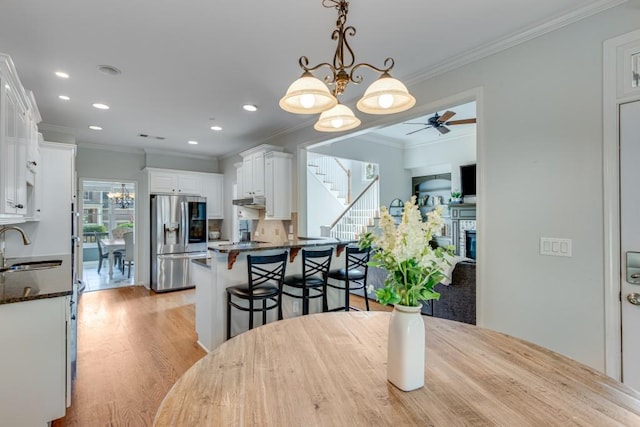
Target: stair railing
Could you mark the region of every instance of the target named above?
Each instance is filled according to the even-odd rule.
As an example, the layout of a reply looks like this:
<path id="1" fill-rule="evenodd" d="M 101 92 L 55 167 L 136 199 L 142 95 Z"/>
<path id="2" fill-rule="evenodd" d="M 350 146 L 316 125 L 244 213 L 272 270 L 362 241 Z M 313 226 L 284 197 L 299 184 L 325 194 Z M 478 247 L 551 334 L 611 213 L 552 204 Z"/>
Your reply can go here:
<path id="1" fill-rule="evenodd" d="M 379 205 L 379 192 L 378 187 L 379 175 L 376 175 L 335 220 L 328 226 L 321 226 L 321 235 L 328 237 L 332 237 L 343 240 L 357 240 L 357 237 L 367 231 L 367 227 L 373 226 L 374 216 L 378 213 Z"/>
<path id="2" fill-rule="evenodd" d="M 351 193 L 351 173 L 350 169 L 346 168 L 340 160 L 334 157 L 312 154 L 309 158 L 310 165 L 315 166 L 315 174 L 325 183 L 330 185 L 330 190 L 335 191 L 338 197 L 345 200 L 347 204 L 351 203 L 352 194 Z"/>

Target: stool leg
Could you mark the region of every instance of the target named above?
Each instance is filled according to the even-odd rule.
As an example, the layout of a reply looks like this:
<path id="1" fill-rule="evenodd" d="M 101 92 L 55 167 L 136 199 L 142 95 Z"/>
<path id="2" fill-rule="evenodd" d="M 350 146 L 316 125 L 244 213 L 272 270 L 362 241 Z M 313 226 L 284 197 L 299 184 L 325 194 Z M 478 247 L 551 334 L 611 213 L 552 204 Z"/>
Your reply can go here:
<path id="1" fill-rule="evenodd" d="M 327 291 L 327 287 L 325 283 L 323 286 L 322 305 L 323 303 L 323 312 L 329 312 L 328 308 Z"/>
<path id="2" fill-rule="evenodd" d="M 278 320 L 283 320 L 282 303 L 282 289 L 280 289 L 280 292 L 277 297 L 278 313 Z"/>
<path id="3" fill-rule="evenodd" d="M 228 292 L 227 295 L 227 332 L 226 339 L 229 340 L 231 336 L 231 308 L 232 310 L 231 301 L 231 296 Z"/>
<path id="4" fill-rule="evenodd" d="M 345 303 L 344 308 L 345 306 L 345 311 L 350 311 L 350 307 L 349 306 L 350 302 L 349 293 L 350 283 L 348 279 L 346 280 L 345 281 Z"/>
<path id="5" fill-rule="evenodd" d="M 307 315 L 309 311 L 309 291 L 307 287 L 305 286 L 303 289 L 303 315 Z"/>
<path id="6" fill-rule="evenodd" d="M 253 299 L 249 299 L 249 330 L 253 329 L 253 324 L 254 304 Z"/>
<path id="7" fill-rule="evenodd" d="M 364 289 L 365 302 L 366 306 L 366 310 L 369 311 L 370 311 L 369 304 L 369 300 L 368 298 L 366 286 L 362 289 Z"/>
<path id="8" fill-rule="evenodd" d="M 266 302 L 268 300 L 264 299 L 262 301 L 262 308 L 263 316 L 262 323 L 264 326 L 267 322 Z"/>

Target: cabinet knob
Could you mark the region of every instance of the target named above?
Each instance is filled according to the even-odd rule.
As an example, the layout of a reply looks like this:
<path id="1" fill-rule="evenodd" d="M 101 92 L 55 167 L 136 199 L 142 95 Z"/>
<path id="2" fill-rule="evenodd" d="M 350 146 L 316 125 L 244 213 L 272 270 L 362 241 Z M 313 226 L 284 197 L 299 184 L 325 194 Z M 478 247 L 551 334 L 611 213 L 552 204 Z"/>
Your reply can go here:
<path id="1" fill-rule="evenodd" d="M 22 204 L 17 204 L 16 203 L 15 208 L 20 209 L 24 208 L 24 205 Z"/>

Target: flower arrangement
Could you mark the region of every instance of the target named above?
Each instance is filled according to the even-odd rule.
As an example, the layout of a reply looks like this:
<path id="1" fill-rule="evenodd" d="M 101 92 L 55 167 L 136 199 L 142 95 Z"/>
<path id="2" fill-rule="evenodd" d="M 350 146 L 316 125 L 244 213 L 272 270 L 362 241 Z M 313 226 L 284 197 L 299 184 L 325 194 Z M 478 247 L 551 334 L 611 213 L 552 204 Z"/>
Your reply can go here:
<path id="1" fill-rule="evenodd" d="M 435 231 L 439 230 L 443 227 L 442 211 L 443 207 L 439 206 L 427 214 L 427 222 L 422 222 L 422 216 L 416 203 L 416 197 L 414 196 L 405 203 L 401 222 L 396 226 L 386 207 L 383 207 L 379 225 L 381 233 L 377 235 L 366 233 L 359 241 L 360 247 L 370 247 L 374 249 L 372 260 L 368 265 L 384 268 L 389 272 L 383 287 L 376 291 L 378 302 L 384 305 L 391 304 L 398 304 L 406 306 L 418 306 L 421 301 L 439 299 L 440 294 L 432 289 L 445 277 L 444 271 L 453 252 L 453 246 L 432 248 L 429 243 Z"/>

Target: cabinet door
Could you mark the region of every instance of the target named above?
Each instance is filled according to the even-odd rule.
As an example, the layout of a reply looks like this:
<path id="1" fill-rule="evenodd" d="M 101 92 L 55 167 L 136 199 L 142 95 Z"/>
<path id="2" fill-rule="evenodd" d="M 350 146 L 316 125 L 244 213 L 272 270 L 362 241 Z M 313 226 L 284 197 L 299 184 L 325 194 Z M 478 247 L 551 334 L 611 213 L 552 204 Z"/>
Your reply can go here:
<path id="1" fill-rule="evenodd" d="M 280 153 L 271 153 L 266 156 L 265 163 L 265 195 L 266 203 L 265 218 L 274 219 L 287 220 L 291 218 L 291 157 Z"/>
<path id="2" fill-rule="evenodd" d="M 17 136 L 16 145 L 16 175 L 15 180 L 16 190 L 16 201 L 15 205 L 16 213 L 22 215 L 26 215 L 27 211 L 27 193 L 26 184 L 27 162 L 27 147 L 30 129 L 29 128 L 29 116 L 25 113 L 16 114 Z"/>
<path id="3" fill-rule="evenodd" d="M 177 193 L 178 187 L 178 179 L 177 174 L 171 172 L 155 171 L 150 171 L 149 180 L 149 189 L 150 193 Z"/>
<path id="4" fill-rule="evenodd" d="M 253 196 L 253 159 L 252 155 L 247 157 L 243 158 L 242 174 L 243 179 L 242 186 L 242 193 L 237 193 L 242 197 L 249 197 Z"/>
<path id="5" fill-rule="evenodd" d="M 0 205 L 0 213 L 9 214 L 15 214 L 16 210 L 15 205 L 17 200 L 16 195 L 16 179 L 18 155 L 17 136 L 17 103 L 14 98 L 9 86 L 4 79 L 0 79 L 0 105 L 1 103 L 0 116 L 1 123 L 0 140 L 1 150 L 0 157 L 0 192 L 1 196 Z"/>
<path id="6" fill-rule="evenodd" d="M 223 219 L 223 175 L 217 174 L 210 174 L 205 177 L 204 182 L 203 194 L 207 199 L 207 219 Z"/>
<path id="7" fill-rule="evenodd" d="M 265 157 L 263 152 L 253 153 L 253 178 L 252 183 L 253 191 L 253 195 L 265 196 Z"/>
<path id="8" fill-rule="evenodd" d="M 202 195 L 202 176 L 193 174 L 178 174 L 178 193 L 182 194 L 197 195 Z"/>

